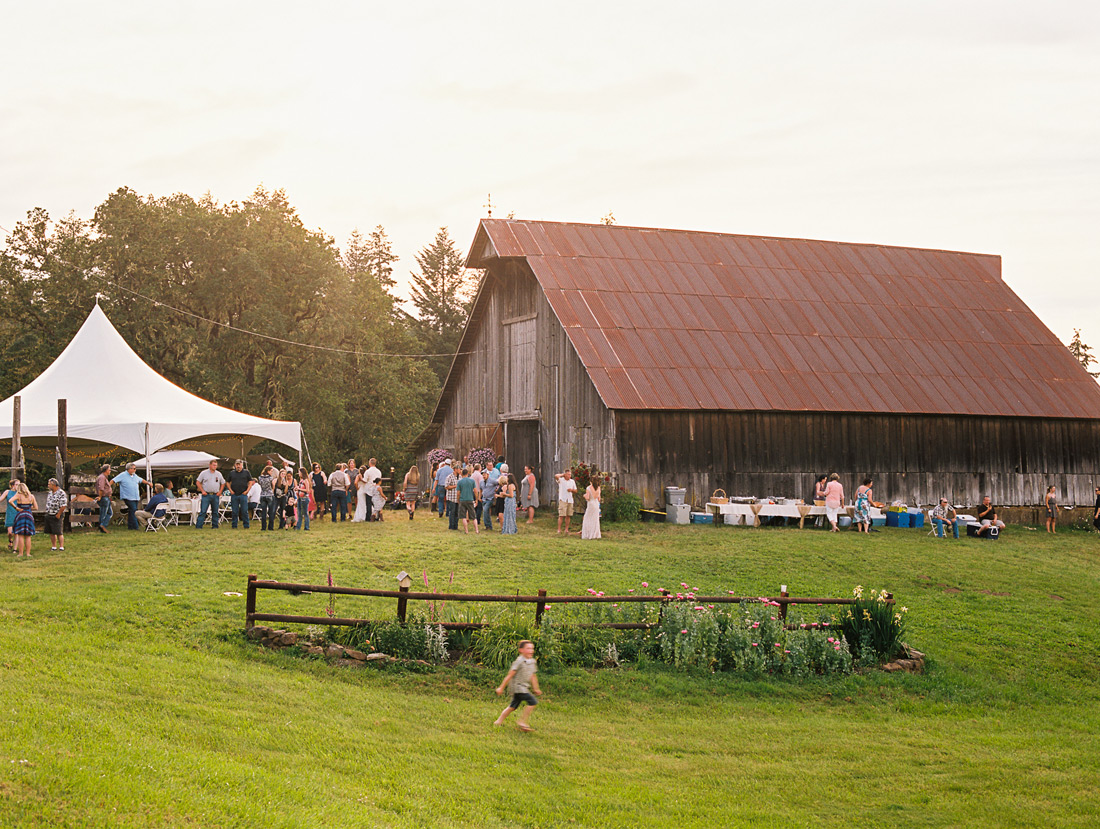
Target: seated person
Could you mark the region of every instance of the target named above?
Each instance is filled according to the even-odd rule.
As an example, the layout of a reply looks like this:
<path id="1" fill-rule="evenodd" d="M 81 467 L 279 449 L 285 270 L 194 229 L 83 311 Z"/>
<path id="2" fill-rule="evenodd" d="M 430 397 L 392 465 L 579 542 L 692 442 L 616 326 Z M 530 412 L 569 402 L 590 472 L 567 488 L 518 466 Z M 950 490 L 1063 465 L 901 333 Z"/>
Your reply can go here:
<path id="1" fill-rule="evenodd" d="M 953 537 L 958 540 L 959 536 L 958 519 L 956 511 L 948 502 L 947 498 L 941 498 L 938 506 L 933 509 L 931 515 L 932 521 L 936 529 L 937 537 L 941 538 L 945 537 L 945 527 L 949 525 L 953 532 Z"/>
<path id="2" fill-rule="evenodd" d="M 148 525 L 149 519 L 155 516 L 159 517 L 166 513 L 168 505 L 168 498 L 164 491 L 164 486 L 159 483 L 155 485 L 155 494 L 151 497 L 144 510 L 138 510 L 135 514 L 140 525 L 144 528 Z"/>
<path id="3" fill-rule="evenodd" d="M 981 526 L 977 532 L 979 535 L 988 533 L 991 527 L 995 527 L 1000 531 L 1006 526 L 1002 521 L 998 520 L 996 509 L 991 503 L 991 497 L 985 496 L 981 504 L 977 509 L 977 519 Z"/>

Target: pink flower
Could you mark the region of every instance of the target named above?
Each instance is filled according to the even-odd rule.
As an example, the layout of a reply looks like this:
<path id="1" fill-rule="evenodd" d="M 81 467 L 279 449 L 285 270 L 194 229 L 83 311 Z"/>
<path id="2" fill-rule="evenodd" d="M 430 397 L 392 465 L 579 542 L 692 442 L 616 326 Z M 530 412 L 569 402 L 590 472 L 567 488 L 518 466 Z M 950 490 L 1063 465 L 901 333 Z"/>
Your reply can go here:
<path id="1" fill-rule="evenodd" d="M 649 586 L 648 582 L 643 582 L 641 583 L 643 587 L 648 588 Z"/>
<path id="2" fill-rule="evenodd" d="M 834 637 L 828 637 L 827 641 L 831 644 L 835 642 L 835 641 Z"/>
<path id="3" fill-rule="evenodd" d="M 835 651 L 839 651 L 840 650 L 840 646 L 838 645 L 837 644 L 834 648 Z"/>
<path id="4" fill-rule="evenodd" d="M 790 650 L 784 650 L 785 655 L 786 654 L 790 654 Z"/>
<path id="5" fill-rule="evenodd" d="M 734 595 L 734 591 L 732 590 L 728 590 L 730 591 L 727 591 L 729 595 Z"/>
<path id="6" fill-rule="evenodd" d="M 775 643 L 774 646 L 778 648 L 779 646 L 780 648 L 780 643 Z"/>
<path id="7" fill-rule="evenodd" d="M 752 629 L 753 627 L 754 629 L 759 627 L 759 623 L 758 622 L 754 622 L 752 625 Z"/>
<path id="8" fill-rule="evenodd" d="M 687 583 L 681 582 L 681 587 L 686 588 L 688 587 Z"/>
<path id="9" fill-rule="evenodd" d="M 628 593 L 633 593 L 636 591 L 633 589 L 628 589 Z"/>
<path id="10" fill-rule="evenodd" d="M 714 609 L 714 605 L 713 604 L 709 604 L 707 607 L 710 609 Z"/>
<path id="11" fill-rule="evenodd" d="M 692 588 L 693 592 L 698 592 L 699 590 L 699 588 L 695 587 L 696 588 Z"/>
<path id="12" fill-rule="evenodd" d="M 586 592 L 594 595 L 596 594 L 596 591 L 594 589 L 590 588 L 588 588 Z"/>
<path id="13" fill-rule="evenodd" d="M 687 634 L 688 633 L 687 629 L 682 629 L 681 633 L 683 634 Z"/>
<path id="14" fill-rule="evenodd" d="M 775 621 L 777 617 L 773 616 L 771 617 L 770 617 L 772 621 Z"/>
<path id="15" fill-rule="evenodd" d="M 606 594 L 602 591 L 599 591 L 596 595 L 600 596 L 604 596 Z"/>
<path id="16" fill-rule="evenodd" d="M 821 626 L 827 627 L 829 626 L 829 622 L 827 621 L 820 623 L 823 625 Z"/>
<path id="17" fill-rule="evenodd" d="M 755 642 L 753 642 L 752 645 L 753 647 L 757 647 L 759 643 Z"/>
<path id="18" fill-rule="evenodd" d="M 682 593 L 677 593 L 676 596 L 676 598 L 681 599 L 685 598 L 684 597 Z"/>
<path id="19" fill-rule="evenodd" d="M 800 625 L 800 628 L 805 629 L 807 628 L 807 625 L 804 623 Z"/>
<path id="20" fill-rule="evenodd" d="M 694 609 L 695 610 L 697 611 L 705 609 L 703 606 L 695 606 Z"/>

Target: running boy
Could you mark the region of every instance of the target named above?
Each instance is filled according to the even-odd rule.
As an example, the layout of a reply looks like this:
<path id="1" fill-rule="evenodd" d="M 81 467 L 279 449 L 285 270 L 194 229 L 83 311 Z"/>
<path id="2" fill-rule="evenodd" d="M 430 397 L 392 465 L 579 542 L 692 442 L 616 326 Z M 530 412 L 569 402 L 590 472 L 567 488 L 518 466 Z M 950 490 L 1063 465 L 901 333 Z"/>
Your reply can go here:
<path id="1" fill-rule="evenodd" d="M 531 713 L 538 702 L 535 695 L 541 695 L 536 675 L 537 663 L 534 657 L 534 643 L 529 640 L 522 640 L 518 646 L 519 656 L 512 664 L 510 670 L 496 691 L 497 695 L 502 695 L 507 685 L 513 696 L 508 706 L 502 712 L 493 724 L 497 726 L 503 725 L 505 719 L 523 703 L 528 703 L 519 717 L 517 725 L 520 730 L 527 732 L 532 730 L 528 723 Z"/>

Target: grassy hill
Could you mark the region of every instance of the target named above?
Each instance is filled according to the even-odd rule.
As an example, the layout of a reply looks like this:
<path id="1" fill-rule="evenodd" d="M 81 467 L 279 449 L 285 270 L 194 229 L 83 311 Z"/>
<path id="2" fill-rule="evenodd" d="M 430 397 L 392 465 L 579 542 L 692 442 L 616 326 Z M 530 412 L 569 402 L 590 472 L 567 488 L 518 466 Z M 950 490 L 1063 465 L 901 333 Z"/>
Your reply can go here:
<path id="1" fill-rule="evenodd" d="M 66 552 L 50 553 L 47 536 L 38 535 L 33 560 L 0 559 L 0 826 L 733 826 L 1094 826 L 1100 811 L 1100 537 L 1076 531 L 1057 535 L 1011 526 L 998 542 L 935 540 L 920 530 L 886 530 L 870 536 L 803 530 L 609 525 L 601 542 L 555 537 L 549 515 L 513 537 L 457 535 L 424 513 L 371 526 L 318 522 L 310 533 L 175 529 L 166 534 L 69 535 Z M 925 676 L 870 673 L 802 682 L 680 672 L 664 667 L 543 673 L 544 702 L 535 713 L 533 735 L 489 726 L 502 704 L 492 691 L 501 675 L 472 665 L 420 673 L 392 668 L 349 669 L 261 650 L 243 638 L 244 590 L 246 575 L 305 582 L 391 588 L 402 568 L 442 588 L 453 570 L 455 592 L 617 592 L 686 582 L 705 591 L 774 595 L 784 583 L 793 595 L 848 596 L 855 584 L 892 591 L 908 609 L 909 641 L 930 657 Z M 324 597 L 261 594 L 261 611 L 323 612 Z M 337 615 L 392 616 L 393 601 L 338 597 Z"/>

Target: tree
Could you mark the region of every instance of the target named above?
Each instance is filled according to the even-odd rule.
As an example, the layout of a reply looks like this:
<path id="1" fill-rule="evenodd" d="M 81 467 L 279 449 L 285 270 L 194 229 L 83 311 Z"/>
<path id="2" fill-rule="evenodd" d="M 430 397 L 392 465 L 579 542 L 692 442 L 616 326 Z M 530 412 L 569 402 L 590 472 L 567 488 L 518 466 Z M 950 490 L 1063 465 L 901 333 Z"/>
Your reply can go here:
<path id="1" fill-rule="evenodd" d="M 357 229 L 353 231 L 349 239 L 348 248 L 343 257 L 343 263 L 346 271 L 357 281 L 370 276 L 383 290 L 390 291 L 396 283 L 392 276 L 394 263 L 398 262 L 398 257 L 393 253 L 391 243 L 382 225 L 378 225 L 365 241 Z"/>
<path id="2" fill-rule="evenodd" d="M 128 188 L 119 188 L 98 207 L 91 222 L 70 218 L 54 223 L 43 209 L 34 210 L 14 228 L 0 254 L 0 334 L 9 347 L 0 352 L 0 397 L 6 397 L 33 379 L 55 358 L 82 323 L 97 297 L 114 325 L 144 361 L 178 385 L 209 400 L 253 414 L 302 421 L 312 455 L 326 464 L 361 449 L 396 466 L 409 461 L 408 445 L 425 425 L 440 384 L 425 360 L 391 355 L 421 353 L 424 349 L 412 322 L 382 285 L 393 259 L 381 227 L 363 243 L 351 268 L 328 235 L 305 228 L 283 192 L 257 189 L 247 201 L 220 204 L 208 196 L 142 197 Z"/>
<path id="3" fill-rule="evenodd" d="M 1092 347 L 1082 342 L 1081 338 L 1080 329 L 1075 328 L 1073 337 L 1071 341 L 1067 346 L 1071 353 L 1081 364 L 1092 377 L 1100 377 L 1100 371 L 1089 371 L 1090 366 L 1098 362 L 1096 358 L 1092 355 Z"/>
<path id="4" fill-rule="evenodd" d="M 420 269 L 418 274 L 414 272 L 409 294 L 418 313 L 419 326 L 426 352 L 445 356 L 428 358 L 440 379 L 444 380 L 467 319 L 472 301 L 473 279 L 464 267 L 463 258 L 450 238 L 446 226 L 439 229 L 433 242 L 421 250 L 415 257 Z"/>

